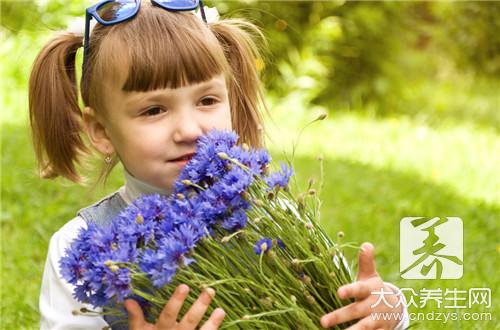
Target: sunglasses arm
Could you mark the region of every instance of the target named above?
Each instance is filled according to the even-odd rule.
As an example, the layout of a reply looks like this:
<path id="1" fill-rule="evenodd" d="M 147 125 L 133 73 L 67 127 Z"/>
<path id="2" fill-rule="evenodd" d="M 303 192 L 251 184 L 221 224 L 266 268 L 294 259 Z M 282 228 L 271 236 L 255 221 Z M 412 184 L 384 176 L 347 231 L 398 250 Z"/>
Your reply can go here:
<path id="1" fill-rule="evenodd" d="M 199 6 L 202 18 L 205 23 L 207 23 L 207 22 L 204 10 L 204 6 L 202 0 L 199 0 Z"/>

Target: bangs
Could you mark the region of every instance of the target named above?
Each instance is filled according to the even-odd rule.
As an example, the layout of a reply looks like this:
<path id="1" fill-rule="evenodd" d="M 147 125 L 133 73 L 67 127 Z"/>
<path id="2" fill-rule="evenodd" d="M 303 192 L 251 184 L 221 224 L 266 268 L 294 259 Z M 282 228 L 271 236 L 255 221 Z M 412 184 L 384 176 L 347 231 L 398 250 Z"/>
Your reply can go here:
<path id="1" fill-rule="evenodd" d="M 103 41 L 102 51 L 99 55 L 102 72 L 107 72 L 109 77 L 113 77 L 123 83 L 122 90 L 126 92 L 136 91 L 141 92 L 167 88 L 177 88 L 209 80 L 215 75 L 224 74 L 227 78 L 230 70 L 222 48 L 217 39 L 206 26 L 204 22 L 192 13 L 186 12 L 171 12 L 143 2 L 138 15 L 131 20 L 105 28 L 111 29 Z"/>

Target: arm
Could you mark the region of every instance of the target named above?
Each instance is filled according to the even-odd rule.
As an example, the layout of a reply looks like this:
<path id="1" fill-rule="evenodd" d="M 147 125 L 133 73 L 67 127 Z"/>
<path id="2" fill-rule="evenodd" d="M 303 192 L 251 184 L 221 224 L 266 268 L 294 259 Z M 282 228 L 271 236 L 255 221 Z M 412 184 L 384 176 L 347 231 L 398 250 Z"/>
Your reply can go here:
<path id="1" fill-rule="evenodd" d="M 82 218 L 78 217 L 69 222 L 51 237 L 45 266 L 43 276 L 39 301 L 40 319 L 40 329 L 101 329 L 108 325 L 101 316 L 94 316 L 74 315 L 73 311 L 86 307 L 92 310 L 96 310 L 91 306 L 82 304 L 73 298 L 73 286 L 65 281 L 60 275 L 59 266 L 59 260 L 64 254 L 64 250 L 68 247 L 72 240 L 77 234 L 79 228 L 86 225 Z"/>

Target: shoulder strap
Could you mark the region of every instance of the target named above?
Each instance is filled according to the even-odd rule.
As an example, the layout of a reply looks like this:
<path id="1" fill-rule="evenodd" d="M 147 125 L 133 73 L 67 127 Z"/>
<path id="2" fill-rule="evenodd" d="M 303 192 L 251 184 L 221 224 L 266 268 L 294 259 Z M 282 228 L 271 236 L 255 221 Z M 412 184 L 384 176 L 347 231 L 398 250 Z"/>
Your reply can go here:
<path id="1" fill-rule="evenodd" d="M 122 210 L 127 207 L 127 204 L 120 195 L 118 191 L 105 197 L 91 206 L 79 210 L 77 214 L 83 218 L 87 222 L 91 221 L 95 223 L 100 225 L 104 225 L 110 223 L 113 218 Z"/>

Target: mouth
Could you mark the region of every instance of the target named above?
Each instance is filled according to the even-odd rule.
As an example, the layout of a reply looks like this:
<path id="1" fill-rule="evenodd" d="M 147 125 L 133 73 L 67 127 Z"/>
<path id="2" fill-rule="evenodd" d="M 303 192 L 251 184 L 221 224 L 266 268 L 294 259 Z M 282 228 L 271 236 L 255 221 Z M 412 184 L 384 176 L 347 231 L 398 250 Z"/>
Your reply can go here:
<path id="1" fill-rule="evenodd" d="M 182 163 L 186 163 L 188 162 L 194 157 L 195 153 L 188 153 L 174 159 L 169 160 L 169 162 Z"/>

